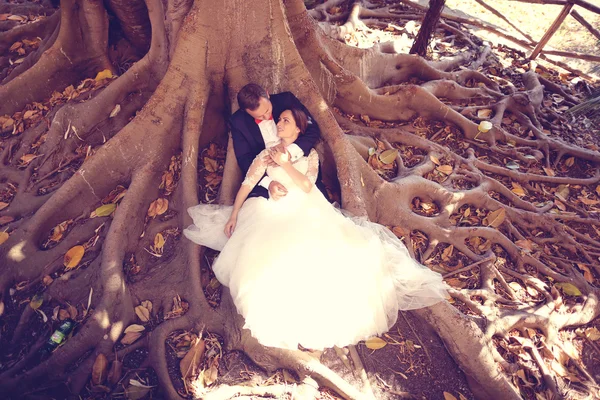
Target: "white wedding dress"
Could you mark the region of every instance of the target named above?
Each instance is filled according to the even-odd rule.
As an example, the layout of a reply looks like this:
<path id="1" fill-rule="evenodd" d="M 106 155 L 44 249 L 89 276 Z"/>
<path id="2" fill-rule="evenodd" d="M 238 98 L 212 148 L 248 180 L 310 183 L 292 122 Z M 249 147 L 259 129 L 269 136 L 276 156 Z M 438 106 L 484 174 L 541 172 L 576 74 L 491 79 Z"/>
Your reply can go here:
<path id="1" fill-rule="evenodd" d="M 254 161 L 242 185 L 254 186 L 265 173 L 288 188 L 287 196 L 275 201 L 259 197 L 249 198 L 241 208 L 234 233 L 228 241 L 223 231 L 232 210 L 232 206 L 200 205 L 187 209 L 195 224 L 184 230 L 185 237 L 197 243 L 221 251 L 212 268 L 218 280 L 229 289 L 238 311 L 245 319 L 245 326 L 262 345 L 296 350 L 299 344 L 306 348 L 317 349 L 354 344 L 361 340 L 386 332 L 396 321 L 398 310 L 409 310 L 433 305 L 446 297 L 446 287 L 440 275 L 414 261 L 401 241 L 385 227 L 362 219 L 345 217 L 329 203 L 315 185 L 308 194 L 299 189 L 281 167 L 266 167 L 263 159 L 267 153 L 263 151 Z M 318 169 L 318 155 L 313 149 L 309 156 L 300 158 L 293 166 L 315 183 Z"/>

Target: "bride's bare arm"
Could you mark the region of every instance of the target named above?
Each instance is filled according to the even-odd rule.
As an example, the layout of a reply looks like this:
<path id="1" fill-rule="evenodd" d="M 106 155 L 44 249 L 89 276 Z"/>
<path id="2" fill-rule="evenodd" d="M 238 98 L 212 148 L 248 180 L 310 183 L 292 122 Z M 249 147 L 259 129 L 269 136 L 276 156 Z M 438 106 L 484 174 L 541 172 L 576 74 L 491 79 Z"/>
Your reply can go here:
<path id="1" fill-rule="evenodd" d="M 256 184 L 264 174 L 267 166 L 265 159 L 268 153 L 265 150 L 257 155 L 247 172 L 246 176 L 239 189 L 235 199 L 231 216 L 225 226 L 225 234 L 229 237 L 231 236 L 235 228 L 237 221 L 237 216 L 244 202 Z"/>

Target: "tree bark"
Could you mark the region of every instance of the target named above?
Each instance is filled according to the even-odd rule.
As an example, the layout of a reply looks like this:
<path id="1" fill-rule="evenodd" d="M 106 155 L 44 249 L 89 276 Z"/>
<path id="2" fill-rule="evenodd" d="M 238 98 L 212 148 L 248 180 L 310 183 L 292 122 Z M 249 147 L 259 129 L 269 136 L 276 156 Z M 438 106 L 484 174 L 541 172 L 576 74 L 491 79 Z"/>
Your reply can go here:
<path id="1" fill-rule="evenodd" d="M 425 57 L 427 53 L 427 49 L 432 36 L 436 29 L 443 9 L 445 4 L 445 0 L 429 0 L 429 8 L 422 22 L 421 27 L 415 40 L 413 45 L 410 50 L 410 54 L 416 54 L 420 56 Z"/>

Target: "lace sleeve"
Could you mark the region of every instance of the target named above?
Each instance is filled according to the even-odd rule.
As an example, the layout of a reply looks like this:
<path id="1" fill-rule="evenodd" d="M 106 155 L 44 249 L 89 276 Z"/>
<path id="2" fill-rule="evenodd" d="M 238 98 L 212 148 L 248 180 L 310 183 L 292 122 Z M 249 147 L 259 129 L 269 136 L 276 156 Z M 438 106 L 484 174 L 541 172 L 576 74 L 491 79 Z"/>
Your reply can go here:
<path id="1" fill-rule="evenodd" d="M 259 181 L 266 171 L 267 165 L 264 161 L 264 158 L 267 154 L 267 150 L 264 150 L 256 156 L 249 168 L 245 178 L 242 184 L 247 186 L 254 187 Z"/>
<path id="2" fill-rule="evenodd" d="M 317 151 L 313 148 L 308 156 L 308 167 L 306 176 L 310 181 L 314 185 L 317 179 L 319 166 L 319 160 Z"/>

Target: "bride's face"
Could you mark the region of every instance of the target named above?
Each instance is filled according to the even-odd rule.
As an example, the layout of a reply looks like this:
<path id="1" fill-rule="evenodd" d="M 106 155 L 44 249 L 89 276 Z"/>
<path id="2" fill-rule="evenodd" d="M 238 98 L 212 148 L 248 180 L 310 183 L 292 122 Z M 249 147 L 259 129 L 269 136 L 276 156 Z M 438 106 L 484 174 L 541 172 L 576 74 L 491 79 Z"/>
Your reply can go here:
<path id="1" fill-rule="evenodd" d="M 292 114 L 290 110 L 286 110 L 281 113 L 279 120 L 277 124 L 277 136 L 282 139 L 287 139 L 293 141 L 299 136 L 300 130 L 297 126 Z"/>

